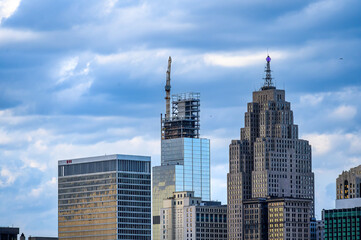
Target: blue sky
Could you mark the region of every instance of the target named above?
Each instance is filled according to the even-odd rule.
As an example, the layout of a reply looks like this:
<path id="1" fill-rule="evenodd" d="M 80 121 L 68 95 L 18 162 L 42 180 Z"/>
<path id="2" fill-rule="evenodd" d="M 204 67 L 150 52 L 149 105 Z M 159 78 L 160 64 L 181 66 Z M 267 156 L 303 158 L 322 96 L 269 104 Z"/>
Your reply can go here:
<path id="1" fill-rule="evenodd" d="M 17 225 L 27 235 L 57 236 L 57 160 L 71 158 L 117 153 L 151 155 L 154 166 L 160 163 L 160 137 L 159 116 L 165 110 L 164 97 L 165 74 L 168 56 L 172 56 L 172 93 L 195 91 L 201 92 L 201 135 L 211 139 L 212 175 L 212 199 L 226 202 L 226 174 L 228 170 L 228 145 L 232 139 L 239 139 L 239 129 L 244 126 L 244 114 L 247 102 L 251 101 L 251 93 L 262 85 L 267 49 L 272 58 L 271 66 L 277 87 L 286 90 L 286 99 L 291 102 L 301 138 L 309 140 L 313 150 L 313 166 L 316 182 L 316 214 L 319 219 L 321 208 L 333 208 L 335 196 L 335 179 L 342 171 L 361 164 L 361 2 L 357 0 L 287 0 L 271 1 L 259 0 L 199 1 L 181 0 L 168 1 L 68 0 L 57 1 L 39 0 L 0 0 L 0 226 Z"/>

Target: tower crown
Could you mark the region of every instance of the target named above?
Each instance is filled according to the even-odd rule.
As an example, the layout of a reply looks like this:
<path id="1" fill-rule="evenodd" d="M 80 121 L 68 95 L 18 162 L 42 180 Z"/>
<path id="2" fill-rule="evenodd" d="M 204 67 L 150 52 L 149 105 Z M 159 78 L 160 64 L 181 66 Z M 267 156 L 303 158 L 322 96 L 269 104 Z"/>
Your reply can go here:
<path id="1" fill-rule="evenodd" d="M 271 58 L 268 54 L 266 60 L 267 63 L 265 69 L 266 77 L 265 75 L 264 81 L 265 79 L 263 87 L 260 89 L 262 90 L 275 89 L 275 87 L 272 81 L 271 71 L 270 66 Z"/>

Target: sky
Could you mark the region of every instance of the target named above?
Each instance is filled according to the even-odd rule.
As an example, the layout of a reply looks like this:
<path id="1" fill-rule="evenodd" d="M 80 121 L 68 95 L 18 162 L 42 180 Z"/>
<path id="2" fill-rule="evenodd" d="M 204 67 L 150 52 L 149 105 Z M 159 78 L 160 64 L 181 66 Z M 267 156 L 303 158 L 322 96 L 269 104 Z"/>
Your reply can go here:
<path id="1" fill-rule="evenodd" d="M 160 114 L 165 112 L 164 88 L 168 56 L 173 58 L 171 78 L 172 93 L 201 92 L 201 136 L 211 139 L 211 181 L 212 199 L 226 203 L 226 175 L 228 171 L 228 146 L 232 139 L 239 139 L 240 128 L 244 126 L 244 115 L 247 103 L 252 101 L 252 91 L 258 90 L 263 84 L 266 53 L 272 57 L 271 67 L 276 87 L 286 90 L 286 100 L 290 102 L 301 138 L 309 141 L 312 146 L 312 162 L 315 179 L 316 217 L 321 219 L 321 210 L 334 208 L 335 180 L 342 171 L 361 164 L 361 2 L 357 0 L 280 0 L 276 1 L 256 0 L 203 1 L 179 0 L 168 1 L 112 0 L 65 0 L 59 1 L 37 0 L 0 0 L 0 226 L 17 226 L 27 236 L 57 236 L 57 160 L 117 153 L 152 156 L 152 166 L 160 165 Z"/>

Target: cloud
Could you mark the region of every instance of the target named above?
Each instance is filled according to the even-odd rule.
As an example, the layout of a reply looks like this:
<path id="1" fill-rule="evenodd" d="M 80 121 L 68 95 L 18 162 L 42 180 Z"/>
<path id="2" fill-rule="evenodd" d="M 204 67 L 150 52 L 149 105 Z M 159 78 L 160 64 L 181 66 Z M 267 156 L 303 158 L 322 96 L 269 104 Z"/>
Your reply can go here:
<path id="1" fill-rule="evenodd" d="M 41 184 L 35 188 L 31 189 L 31 190 L 28 195 L 32 198 L 45 197 L 43 196 L 55 192 L 53 191 L 57 189 L 57 179 L 56 177 L 52 177 L 49 181 L 46 182 Z"/>
<path id="2" fill-rule="evenodd" d="M 0 26 L 0 47 L 3 45 L 7 45 L 29 41 L 33 41 L 40 38 L 41 36 L 40 34 L 32 31 L 26 30 L 18 30 L 6 28 L 1 28 Z"/>
<path id="3" fill-rule="evenodd" d="M 301 96 L 300 101 L 301 104 L 303 105 L 310 106 L 314 106 L 319 104 L 323 101 L 324 97 L 323 95 L 317 94 L 309 94 Z"/>
<path id="4" fill-rule="evenodd" d="M 238 53 L 216 54 L 205 54 L 204 59 L 205 63 L 210 65 L 226 67 L 246 67 L 252 65 L 258 65 L 261 63 L 265 62 L 265 53 L 263 52 L 255 53 L 247 52 L 249 53 L 244 52 L 242 53 Z M 287 57 L 288 53 L 279 51 L 273 51 L 271 55 L 271 56 L 276 58 L 278 59 L 282 59 Z"/>
<path id="5" fill-rule="evenodd" d="M 12 185 L 18 177 L 19 176 L 19 172 L 16 172 L 12 171 L 5 167 L 2 167 L 0 173 L 0 188 L 6 187 Z"/>
<path id="6" fill-rule="evenodd" d="M 6 18 L 8 18 L 12 15 L 13 15 L 15 11 L 16 11 L 20 4 L 21 0 L 2 0 L 0 3 L 0 25 L 2 21 L 2 20 Z M 1 36 L 1 32 L 0 34 Z"/>
<path id="7" fill-rule="evenodd" d="M 357 108 L 353 106 L 349 106 L 344 105 L 337 107 L 330 115 L 330 117 L 339 120 L 346 120 L 353 119 L 357 113 Z"/>

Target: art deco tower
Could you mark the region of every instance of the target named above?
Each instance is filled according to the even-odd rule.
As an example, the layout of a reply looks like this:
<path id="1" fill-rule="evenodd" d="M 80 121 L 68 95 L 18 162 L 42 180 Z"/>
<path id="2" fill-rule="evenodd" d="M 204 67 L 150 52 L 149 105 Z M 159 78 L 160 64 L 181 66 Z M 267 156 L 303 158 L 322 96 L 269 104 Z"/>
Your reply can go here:
<path id="1" fill-rule="evenodd" d="M 241 129 L 241 135 L 240 140 L 232 140 L 229 149 L 229 172 L 227 177 L 228 185 L 228 239 L 309 239 L 309 225 L 310 217 L 313 216 L 314 178 L 311 167 L 311 147 L 307 141 L 298 139 L 298 126 L 294 124 L 293 113 L 289 102 L 285 101 L 285 91 L 277 89 L 273 84 L 271 74 L 270 65 L 271 57 L 266 58 L 267 63 L 265 71 L 266 75 L 264 85 L 259 91 L 253 92 L 253 101 L 247 105 L 247 111 L 245 115 L 245 127 Z M 277 219 L 273 219 L 274 206 L 277 206 Z M 302 210 L 302 214 L 291 214 L 290 210 L 298 212 Z M 259 215 L 249 215 L 255 212 Z M 296 223 L 302 221 L 302 224 Z"/>

